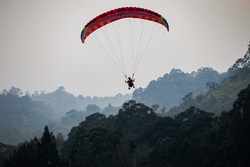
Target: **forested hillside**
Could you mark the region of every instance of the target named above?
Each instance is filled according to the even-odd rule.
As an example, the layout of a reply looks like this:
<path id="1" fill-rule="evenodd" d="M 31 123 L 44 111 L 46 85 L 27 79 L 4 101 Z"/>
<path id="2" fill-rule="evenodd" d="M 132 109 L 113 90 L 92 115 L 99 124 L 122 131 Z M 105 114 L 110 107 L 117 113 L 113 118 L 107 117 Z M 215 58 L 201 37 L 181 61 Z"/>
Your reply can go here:
<path id="1" fill-rule="evenodd" d="M 218 116 L 222 111 L 226 110 L 230 110 L 232 107 L 234 101 L 236 100 L 238 92 L 242 89 L 246 88 L 250 82 L 250 46 L 249 44 L 249 49 L 244 56 L 244 57 L 239 59 L 229 68 L 228 73 L 228 77 L 223 79 L 219 84 L 214 82 L 210 82 L 206 84 L 210 88 L 209 91 L 204 95 L 200 95 L 196 96 L 195 97 L 193 92 L 190 92 L 184 96 L 182 102 L 179 106 L 171 108 L 165 115 L 171 116 L 175 115 L 192 106 L 196 106 L 207 111 L 216 113 Z"/>
<path id="2" fill-rule="evenodd" d="M 49 122 L 54 115 L 53 110 L 48 107 L 41 102 L 33 102 L 30 97 L 26 96 L 19 97 L 19 96 L 10 92 L 5 92 L 0 95 L 0 141 L 7 144 L 17 144 L 22 141 L 29 139 L 36 135 L 40 135 L 42 131 L 42 127 Z"/>
<path id="3" fill-rule="evenodd" d="M 141 88 L 135 90 L 133 94 L 133 99 L 139 102 L 141 102 L 149 106 L 154 104 L 158 104 L 162 106 L 165 106 L 166 110 L 167 110 L 174 106 L 179 104 L 185 95 L 190 92 L 194 92 L 194 97 L 201 94 L 205 94 L 208 90 L 205 83 L 212 82 L 218 83 L 222 81 L 224 77 L 226 77 L 226 73 L 221 74 L 211 68 L 201 68 L 196 71 L 198 72 L 186 73 L 178 69 L 172 69 L 170 73 L 163 76 L 159 78 L 155 81 L 151 81 L 147 87 L 143 89 Z"/>
<path id="4" fill-rule="evenodd" d="M 205 111 L 195 107 L 192 107 L 174 117 L 161 117 L 154 113 L 152 109 L 141 103 L 137 103 L 134 101 L 125 102 L 119 111 L 118 115 L 106 117 L 105 115 L 97 113 L 89 116 L 77 126 L 72 129 L 67 140 L 63 144 L 46 127 L 41 139 L 35 138 L 28 142 L 21 144 L 17 150 L 5 162 L 5 167 L 20 166 L 43 166 L 49 163 L 49 166 L 56 166 L 75 167 L 79 166 L 108 167 L 114 166 L 129 167 L 135 166 L 140 167 L 182 166 L 187 167 L 191 166 L 196 167 L 204 166 L 209 167 L 220 166 L 233 167 L 237 166 L 242 167 L 248 166 L 250 162 L 249 158 L 250 154 L 250 136 L 249 132 L 250 122 L 250 83 L 248 87 L 240 92 L 237 99 L 234 103 L 232 109 L 224 112 L 218 116 L 213 113 Z"/>
<path id="5" fill-rule="evenodd" d="M 249 82 L 250 54 L 250 45 L 248 45 L 248 49 L 246 53 L 243 58 L 239 58 L 225 73 L 219 73 L 211 68 L 201 68 L 196 71 L 198 72 L 185 73 L 179 69 L 172 69 L 170 73 L 163 76 L 159 78 L 155 81 L 151 81 L 147 87 L 143 89 L 143 88 L 136 89 L 133 94 L 133 99 L 137 101 L 137 102 L 141 102 L 149 106 L 158 104 L 160 106 L 158 110 L 167 111 L 171 108 L 171 112 L 169 114 L 173 115 L 173 111 L 177 113 L 184 110 L 193 105 L 198 106 L 212 112 L 219 113 L 223 110 L 230 109 L 234 100 L 236 99 L 237 94 L 241 89 L 246 88 Z M 192 99 L 197 99 L 195 103 L 194 101 L 191 102 Z M 217 105 L 210 105 L 213 103 L 217 103 Z M 180 107 L 174 107 L 180 105 Z"/>
<path id="6" fill-rule="evenodd" d="M 175 115 L 192 106 L 195 106 L 199 108 L 210 112 L 214 112 L 218 116 L 222 111 L 231 109 L 233 105 L 233 102 L 236 100 L 238 92 L 242 89 L 247 87 L 247 86 L 250 82 L 250 68 L 246 67 L 242 69 L 240 69 L 233 75 L 225 80 L 221 85 L 217 84 L 211 84 L 213 85 L 208 92 L 204 95 L 193 96 L 193 92 L 188 93 L 183 99 L 180 105 L 176 107 L 171 108 L 167 113 L 164 113 L 164 115 L 172 116 Z"/>
<path id="7" fill-rule="evenodd" d="M 106 115 L 107 117 L 111 115 L 116 115 L 118 112 L 120 108 L 121 107 L 115 107 L 110 104 L 102 110 L 100 107 L 94 104 L 89 104 L 84 111 L 78 110 L 73 109 L 69 111 L 62 117 L 61 118 L 59 122 L 52 122 L 48 124 L 48 127 L 56 134 L 60 133 L 64 136 L 67 137 L 69 132 L 72 127 L 79 125 L 79 123 L 83 121 L 88 116 L 95 113 L 100 113 Z"/>
<path id="8" fill-rule="evenodd" d="M 84 120 L 86 116 L 99 112 L 104 114 L 108 116 L 112 114 L 114 115 L 117 114 L 120 107 L 115 107 L 109 104 L 102 110 L 98 105 L 94 104 L 90 104 L 86 106 L 83 110 L 69 109 L 64 115 L 63 113 L 59 114 L 58 111 L 61 111 L 54 108 L 53 109 L 50 105 L 46 105 L 45 102 L 32 100 L 29 95 L 22 96 L 22 92 L 21 89 L 12 87 L 10 90 L 4 90 L 0 95 L 0 141 L 6 144 L 10 144 L 15 145 L 25 140 L 29 140 L 34 136 L 40 136 L 42 129 L 44 125 L 48 125 L 55 133 L 62 133 L 66 137 L 72 127 L 77 125 Z M 63 100 L 59 100 L 57 105 L 61 104 L 61 110 L 65 106 L 67 109 L 67 104 L 62 102 L 65 100 L 69 100 L 67 98 Z M 65 96 L 56 95 L 58 99 L 63 99 Z M 68 108 L 75 107 L 73 106 L 68 106 Z M 64 94 L 69 94 L 64 92 L 60 92 Z M 74 99 L 72 103 L 76 104 Z"/>

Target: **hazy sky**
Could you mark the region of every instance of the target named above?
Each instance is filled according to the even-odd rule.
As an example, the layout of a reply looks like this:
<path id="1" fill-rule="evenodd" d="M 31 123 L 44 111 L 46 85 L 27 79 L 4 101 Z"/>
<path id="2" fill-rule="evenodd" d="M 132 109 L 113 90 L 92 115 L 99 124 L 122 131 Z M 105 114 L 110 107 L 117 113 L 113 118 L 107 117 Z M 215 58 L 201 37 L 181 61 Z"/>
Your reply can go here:
<path id="1" fill-rule="evenodd" d="M 162 76 L 173 68 L 178 68 L 186 72 L 196 71 L 199 67 L 211 67 L 220 72 L 225 72 L 238 58 L 243 57 L 247 50 L 247 46 L 250 39 L 250 0 L 0 0 L 0 90 L 8 89 L 12 86 L 20 88 L 24 91 L 45 90 L 48 92 L 53 91 L 60 86 L 64 86 L 67 91 L 77 95 L 81 94 L 84 96 L 110 96 L 119 93 L 133 93 L 127 87 L 124 82 L 124 78 L 109 62 L 106 58 L 97 55 L 84 47 L 80 40 L 80 34 L 83 27 L 89 20 L 106 11 L 116 8 L 126 6 L 133 6 L 147 8 L 156 11 L 165 17 L 169 23 L 170 27 L 170 31 L 165 34 L 156 51 L 153 55 L 149 55 L 141 64 L 136 74 L 136 87 L 146 87 L 150 81 Z"/>

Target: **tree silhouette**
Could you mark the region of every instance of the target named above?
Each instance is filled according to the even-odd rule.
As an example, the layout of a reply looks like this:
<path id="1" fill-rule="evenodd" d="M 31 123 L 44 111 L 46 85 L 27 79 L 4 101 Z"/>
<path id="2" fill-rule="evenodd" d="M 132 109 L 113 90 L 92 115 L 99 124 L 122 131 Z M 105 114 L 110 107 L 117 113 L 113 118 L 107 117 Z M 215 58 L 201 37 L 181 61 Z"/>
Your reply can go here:
<path id="1" fill-rule="evenodd" d="M 54 134 L 49 132 L 49 130 L 47 126 L 45 126 L 43 135 L 41 139 L 39 141 L 35 136 L 35 138 L 28 142 L 21 143 L 18 148 L 18 149 L 14 151 L 12 155 L 6 160 L 4 161 L 5 167 L 57 167 L 62 166 L 60 163 L 60 158 L 59 160 L 58 152 L 56 146 Z"/>

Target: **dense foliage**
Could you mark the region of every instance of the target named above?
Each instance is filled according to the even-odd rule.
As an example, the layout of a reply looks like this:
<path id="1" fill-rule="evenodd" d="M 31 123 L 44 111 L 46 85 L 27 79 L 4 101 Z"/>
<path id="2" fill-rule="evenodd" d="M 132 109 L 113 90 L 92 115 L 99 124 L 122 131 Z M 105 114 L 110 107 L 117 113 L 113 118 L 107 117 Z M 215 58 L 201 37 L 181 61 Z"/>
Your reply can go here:
<path id="1" fill-rule="evenodd" d="M 13 153 L 8 160 L 5 161 L 6 167 L 11 166 L 29 166 L 43 164 L 43 166 L 63 166 L 76 167 L 80 166 L 93 167 L 105 167 L 120 166 L 128 167 L 132 166 L 143 167 L 187 167 L 191 166 L 198 167 L 245 167 L 249 166 L 250 146 L 250 136 L 249 132 L 250 128 L 250 83 L 248 87 L 240 92 L 230 111 L 224 111 L 219 117 L 213 113 L 204 111 L 195 107 L 191 107 L 185 111 L 180 113 L 174 117 L 161 117 L 155 114 L 153 110 L 141 103 L 136 103 L 134 100 L 124 103 L 118 114 L 119 115 L 106 117 L 105 115 L 98 113 L 88 116 L 85 121 L 81 122 L 79 126 L 74 127 L 69 134 L 69 138 L 65 142 L 60 152 L 61 158 L 59 158 L 55 144 L 55 138 L 51 132 L 50 134 L 46 126 L 43 136 L 40 140 L 36 138 L 19 146 L 18 150 Z"/>
<path id="2" fill-rule="evenodd" d="M 221 116 L 217 116 L 213 113 L 206 112 L 195 107 L 192 107 L 185 111 L 177 115 L 173 118 L 167 117 L 160 117 L 151 113 L 151 110 L 142 104 L 132 101 L 125 103 L 117 116 L 107 118 L 103 115 L 99 114 L 92 115 L 78 127 L 75 127 L 72 131 L 67 142 L 68 147 L 72 141 L 72 146 L 67 148 L 73 148 L 68 157 L 75 156 L 74 151 L 79 140 L 78 138 L 81 133 L 83 136 L 92 134 L 98 130 L 98 135 L 95 136 L 99 139 L 105 138 L 104 136 L 108 137 L 112 130 L 118 129 L 122 135 L 117 135 L 121 143 L 126 139 L 129 144 L 125 145 L 127 150 L 131 150 L 127 156 L 129 162 L 128 166 L 133 166 L 135 162 L 137 166 L 198 166 L 242 166 L 246 166 L 249 162 L 248 158 L 250 154 L 249 134 L 250 120 L 249 109 L 250 103 L 250 84 L 248 88 L 240 92 L 237 100 L 234 104 L 232 110 L 223 112 Z M 91 147 L 95 148 L 100 144 L 104 144 L 106 140 L 96 143 L 87 141 L 92 143 Z M 96 164 L 93 166 L 105 166 L 107 161 L 103 160 L 101 164 Z M 118 154 L 115 149 L 113 158 L 117 159 L 116 155 Z M 113 147 L 118 148 L 117 143 L 113 142 Z M 81 161 L 78 165 L 83 165 L 87 161 Z M 141 126 L 128 126 L 131 124 Z M 132 129 L 135 133 L 131 135 Z M 112 165 L 117 164 L 113 161 Z M 123 160 L 121 164 L 125 163 Z M 78 166 L 76 164 L 71 166 Z M 98 151 L 102 152 L 102 149 Z M 80 157 L 82 154 L 78 154 Z"/>
<path id="3" fill-rule="evenodd" d="M 44 132 L 40 140 L 39 139 L 35 137 L 35 138 L 28 142 L 22 143 L 19 145 L 17 150 L 14 150 L 14 152 L 9 158 L 4 161 L 5 167 L 15 167 L 19 166 L 32 167 L 36 166 L 37 167 L 60 167 L 62 164 L 58 155 L 58 153 L 56 145 L 56 141 L 54 136 L 52 132 L 49 132 L 49 130 L 47 126 L 44 128 Z"/>
<path id="4" fill-rule="evenodd" d="M 5 145 L 7 144 L 0 143 L 0 167 L 2 167 L 4 166 L 3 162 L 5 158 L 6 160 L 8 157 L 13 151 L 15 147 L 10 145 Z"/>
<path id="5" fill-rule="evenodd" d="M 143 159 L 141 166 L 207 166 L 215 166 L 240 167 L 249 166 L 250 146 L 249 142 L 250 138 L 249 132 L 250 128 L 250 83 L 247 88 L 239 93 L 238 98 L 234 103 L 232 111 L 225 111 L 219 116 L 215 116 L 214 113 L 210 113 L 197 109 L 199 108 L 192 107 L 172 118 L 165 117 L 149 126 L 139 137 L 140 144 L 145 143 L 154 150 L 149 151 Z"/>

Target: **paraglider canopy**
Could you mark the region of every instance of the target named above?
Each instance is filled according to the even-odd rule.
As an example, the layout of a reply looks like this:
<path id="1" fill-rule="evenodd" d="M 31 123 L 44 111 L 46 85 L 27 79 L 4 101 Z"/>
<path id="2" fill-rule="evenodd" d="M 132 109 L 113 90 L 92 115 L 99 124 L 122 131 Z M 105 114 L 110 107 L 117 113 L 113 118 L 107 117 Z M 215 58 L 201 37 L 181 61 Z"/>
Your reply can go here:
<path id="1" fill-rule="evenodd" d="M 120 19 L 127 18 L 134 18 L 143 19 L 156 22 L 165 26 L 169 32 L 169 26 L 165 18 L 159 14 L 153 11 L 146 9 L 134 7 L 122 7 L 124 8 L 120 8 L 109 11 L 102 14 L 96 17 L 86 24 L 82 31 L 81 35 L 81 39 L 84 44 L 86 38 L 92 33 L 96 30 L 110 23 Z"/>

